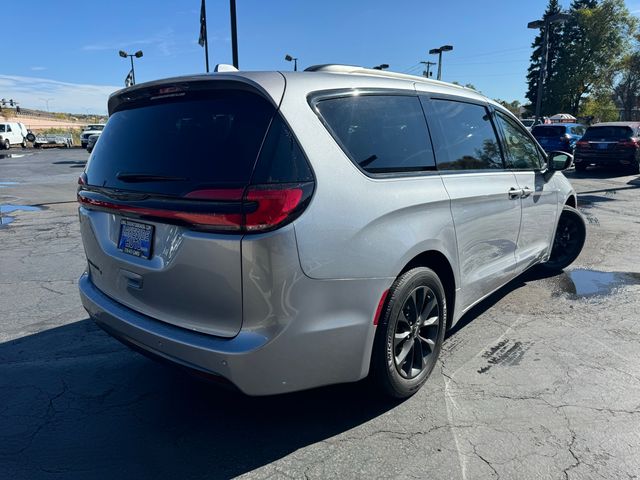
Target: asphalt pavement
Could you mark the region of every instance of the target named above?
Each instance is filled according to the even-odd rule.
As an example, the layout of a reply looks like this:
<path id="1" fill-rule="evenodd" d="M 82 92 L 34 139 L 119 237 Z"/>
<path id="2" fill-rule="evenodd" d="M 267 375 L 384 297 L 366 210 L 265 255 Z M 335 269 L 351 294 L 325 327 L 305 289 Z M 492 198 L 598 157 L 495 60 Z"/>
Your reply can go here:
<path id="1" fill-rule="evenodd" d="M 563 273 L 552 276 L 536 268 L 514 281 L 470 311 L 446 338 L 439 364 L 424 388 L 406 402 L 393 402 L 376 397 L 365 382 L 266 398 L 250 398 L 195 379 L 130 351 L 95 326 L 80 305 L 76 282 L 86 265 L 78 228 L 75 198 L 76 180 L 89 155 L 81 149 L 29 150 L 0 151 L 0 378 L 0 478 L 22 479 L 153 478 L 329 478 L 540 479 L 639 478 L 640 469 L 640 263 L 637 252 L 640 241 L 640 177 L 603 169 L 568 175 L 579 194 L 579 207 L 588 222 L 588 238 L 582 255 Z"/>

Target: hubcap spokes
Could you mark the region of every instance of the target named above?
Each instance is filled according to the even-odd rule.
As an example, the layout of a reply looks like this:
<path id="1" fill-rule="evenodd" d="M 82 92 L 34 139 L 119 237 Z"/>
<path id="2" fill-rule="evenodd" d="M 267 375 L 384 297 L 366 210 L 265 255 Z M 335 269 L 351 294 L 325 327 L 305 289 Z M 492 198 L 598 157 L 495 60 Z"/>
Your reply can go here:
<path id="1" fill-rule="evenodd" d="M 397 320 L 394 334 L 393 349 L 395 365 L 401 376 L 409 379 L 418 376 L 428 364 L 429 357 L 434 351 L 439 331 L 440 307 L 437 298 L 432 290 L 424 285 L 413 290 L 404 303 Z"/>

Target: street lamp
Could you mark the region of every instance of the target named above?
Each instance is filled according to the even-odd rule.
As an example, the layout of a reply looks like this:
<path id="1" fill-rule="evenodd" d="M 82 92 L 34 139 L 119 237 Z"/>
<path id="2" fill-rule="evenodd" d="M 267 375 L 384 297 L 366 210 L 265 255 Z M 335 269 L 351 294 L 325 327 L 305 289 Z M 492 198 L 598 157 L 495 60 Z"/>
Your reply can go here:
<path id="1" fill-rule="evenodd" d="M 290 62 L 293 61 L 294 63 L 294 71 L 297 71 L 297 61 L 299 59 L 288 54 L 285 56 L 285 60 Z"/>
<path id="2" fill-rule="evenodd" d="M 133 58 L 141 58 L 143 55 L 143 51 L 139 50 L 133 54 L 129 54 L 122 50 L 119 51 L 119 56 L 123 57 L 124 58 L 130 57 L 131 61 L 132 83 L 132 85 L 135 85 L 135 75 Z"/>
<path id="3" fill-rule="evenodd" d="M 536 124 L 540 117 L 541 104 L 543 93 L 543 86 L 546 75 L 546 68 L 548 60 L 548 46 L 549 28 L 550 24 L 564 22 L 568 20 L 571 16 L 565 13 L 557 13 L 548 16 L 542 20 L 536 20 L 528 23 L 526 28 L 533 29 L 544 29 L 543 34 L 543 44 L 542 61 L 539 73 L 538 85 L 535 112 L 535 116 Z"/>
<path id="4" fill-rule="evenodd" d="M 438 65 L 437 80 L 441 80 L 442 58 L 442 52 L 449 51 L 453 50 L 453 46 L 449 45 L 444 45 L 438 48 L 432 49 L 428 53 L 430 54 L 438 54 Z"/>
<path id="5" fill-rule="evenodd" d="M 383 64 L 385 63 L 378 65 L 371 68 L 378 70 L 384 70 L 389 68 L 389 64 Z"/>

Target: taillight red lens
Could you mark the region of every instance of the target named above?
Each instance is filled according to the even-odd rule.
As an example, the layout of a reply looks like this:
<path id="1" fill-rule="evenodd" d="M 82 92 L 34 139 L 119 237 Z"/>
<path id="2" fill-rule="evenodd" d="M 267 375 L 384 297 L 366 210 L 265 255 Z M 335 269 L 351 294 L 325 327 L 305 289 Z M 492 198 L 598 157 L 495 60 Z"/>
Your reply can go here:
<path id="1" fill-rule="evenodd" d="M 255 211 L 245 214 L 245 227 L 247 231 L 254 231 L 267 230 L 275 227 L 287 219 L 299 206 L 303 197 L 304 192 L 302 186 L 285 186 L 279 187 L 275 185 L 269 185 L 265 186 L 253 186 L 249 188 L 245 196 L 246 202 L 256 202 L 257 204 Z"/>
<path id="2" fill-rule="evenodd" d="M 619 139 L 618 144 L 619 146 L 635 148 L 639 148 L 638 139 L 633 138 L 628 139 L 620 140 Z"/>
<path id="3" fill-rule="evenodd" d="M 587 147 L 589 146 L 589 142 L 584 140 L 581 140 L 576 143 L 576 146 L 583 147 Z"/>
<path id="4" fill-rule="evenodd" d="M 81 186 L 78 195 L 78 201 L 85 207 L 112 211 L 181 224 L 186 224 L 197 229 L 209 231 L 236 232 L 260 232 L 274 229 L 293 219 L 303 211 L 313 191 L 313 181 L 296 184 L 275 184 L 250 186 L 246 189 L 203 189 L 190 192 L 181 199 L 169 198 L 157 198 L 123 201 L 114 200 L 100 192 L 88 191 Z"/>

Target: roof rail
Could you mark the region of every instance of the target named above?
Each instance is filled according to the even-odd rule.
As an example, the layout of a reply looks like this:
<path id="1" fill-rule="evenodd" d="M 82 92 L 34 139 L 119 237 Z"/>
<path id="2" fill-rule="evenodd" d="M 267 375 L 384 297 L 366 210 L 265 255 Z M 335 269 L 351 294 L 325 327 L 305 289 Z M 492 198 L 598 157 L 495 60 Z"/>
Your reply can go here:
<path id="1" fill-rule="evenodd" d="M 320 65 L 314 65 L 307 68 L 303 71 L 310 72 L 345 73 L 346 74 L 358 74 L 373 75 L 388 78 L 393 78 L 424 82 L 425 83 L 446 83 L 436 80 L 419 76 L 406 74 L 384 70 L 373 69 L 355 65 L 333 64 L 322 64 Z M 466 87 L 447 83 L 447 86 L 451 86 L 458 87 L 462 89 L 466 89 Z"/>

